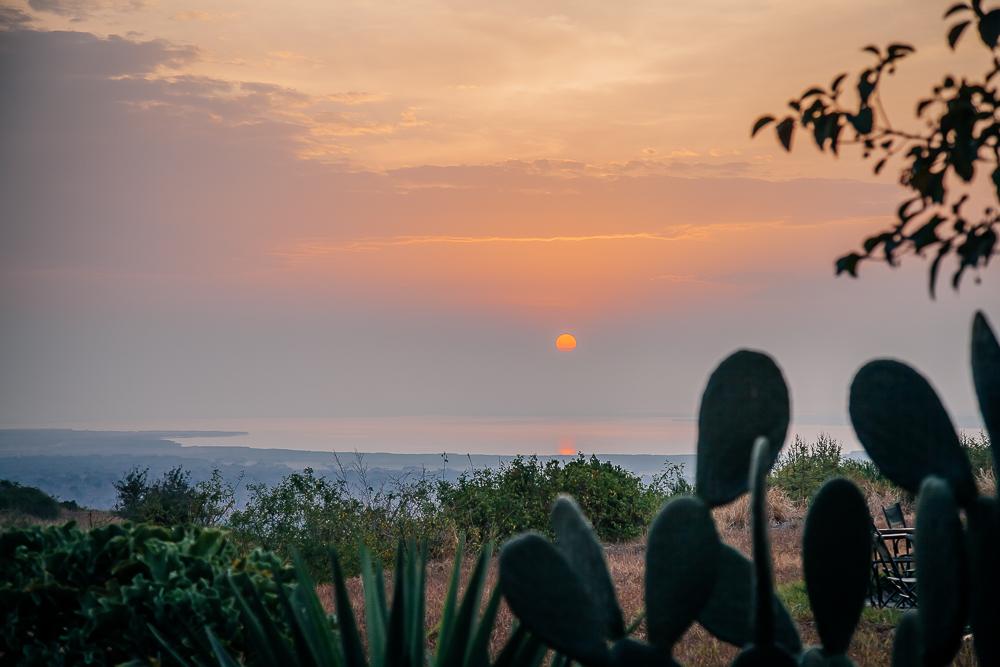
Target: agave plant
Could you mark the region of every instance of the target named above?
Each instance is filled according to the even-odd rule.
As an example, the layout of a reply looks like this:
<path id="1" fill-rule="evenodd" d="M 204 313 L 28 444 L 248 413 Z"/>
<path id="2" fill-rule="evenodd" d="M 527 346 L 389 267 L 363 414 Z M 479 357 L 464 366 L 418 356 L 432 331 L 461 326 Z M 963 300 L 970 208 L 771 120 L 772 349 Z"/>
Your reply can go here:
<path id="1" fill-rule="evenodd" d="M 522 627 L 515 628 L 500 652 L 492 659 L 488 650 L 501 600 L 500 590 L 496 586 L 487 594 L 485 608 L 480 612 L 492 546 L 482 547 L 461 598 L 458 594 L 463 550 L 461 541 L 456 553 L 433 654 L 427 655 L 428 635 L 425 625 L 426 547 L 418 548 L 412 541 L 397 548 L 391 604 L 386 597 L 385 578 L 380 564 L 363 547 L 361 553 L 364 596 L 365 639 L 362 635 L 347 591 L 346 580 L 335 550 L 330 552 L 336 614 L 328 617 L 315 591 L 315 586 L 303 564 L 296 561 L 297 585 L 278 590 L 282 612 L 277 619 L 265 608 L 259 592 L 251 586 L 249 596 L 236 578 L 230 580 L 248 636 L 249 651 L 244 655 L 232 655 L 209 630 L 206 634 L 219 667 L 232 667 L 242 664 L 279 665 L 286 667 L 484 667 L 539 666 L 547 653 L 545 646 Z M 206 664 L 184 660 L 166 640 L 161 640 L 168 653 L 181 665 Z M 163 635 L 151 627 L 158 638 Z"/>

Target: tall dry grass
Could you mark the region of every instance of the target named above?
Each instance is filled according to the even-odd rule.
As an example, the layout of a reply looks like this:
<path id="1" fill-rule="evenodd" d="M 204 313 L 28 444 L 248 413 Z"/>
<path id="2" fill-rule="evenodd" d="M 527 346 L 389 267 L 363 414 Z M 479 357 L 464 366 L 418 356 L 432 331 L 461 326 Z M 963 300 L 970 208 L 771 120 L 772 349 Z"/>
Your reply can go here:
<path id="1" fill-rule="evenodd" d="M 996 474 L 992 468 L 980 468 L 976 474 L 976 484 L 980 494 L 990 496 L 995 496 L 997 491 L 997 485 Z"/>
<path id="2" fill-rule="evenodd" d="M 644 543 L 610 545 L 607 549 L 607 561 L 627 623 L 642 612 L 644 601 Z M 780 591 L 801 586 L 802 574 L 800 551 L 802 528 L 799 511 L 796 507 L 788 513 L 789 518 L 770 527 L 772 555 L 776 583 Z M 895 618 L 892 612 L 865 613 L 855 634 L 849 655 L 860 667 L 889 667 Z M 676 647 L 674 659 L 689 667 L 717 667 L 729 664 L 736 655 L 736 649 L 715 639 L 696 624 L 685 635 Z M 434 629 L 439 622 L 451 570 L 450 562 L 429 563 L 427 575 L 427 612 L 428 644 L 433 649 L 437 638 Z M 804 645 L 816 645 L 819 640 L 812 617 L 805 606 L 789 602 L 789 608 L 799 628 Z M 750 529 L 720 525 L 720 535 L 724 541 L 748 556 L 750 551 Z M 513 618 L 504 604 L 500 611 L 492 643 L 494 651 L 498 650 L 511 630 Z M 363 592 L 359 578 L 353 578 L 348 583 L 349 592 L 359 616 L 359 623 L 363 626 Z M 970 646 L 966 644 L 955 663 L 964 667 L 976 665 Z M 333 611 L 332 590 L 324 584 L 317 589 L 326 608 Z M 495 559 L 488 574 L 487 586 L 492 587 L 496 580 L 496 563 Z M 463 581 L 467 580 L 474 562 L 469 557 L 463 564 Z M 776 509 L 788 510 L 779 496 L 775 503 Z M 637 635 L 644 636 L 645 627 L 640 624 Z M 734 507 L 733 522 L 738 524 L 739 516 Z M 391 574 L 386 585 L 391 592 Z"/>
<path id="3" fill-rule="evenodd" d="M 767 492 L 767 507 L 770 524 L 782 524 L 803 519 L 805 514 L 804 506 L 794 503 L 783 490 L 776 487 L 770 487 Z M 749 496 L 745 494 L 736 500 L 726 505 L 714 508 L 712 512 L 717 526 L 728 529 L 747 529 L 750 525 L 750 505 Z"/>

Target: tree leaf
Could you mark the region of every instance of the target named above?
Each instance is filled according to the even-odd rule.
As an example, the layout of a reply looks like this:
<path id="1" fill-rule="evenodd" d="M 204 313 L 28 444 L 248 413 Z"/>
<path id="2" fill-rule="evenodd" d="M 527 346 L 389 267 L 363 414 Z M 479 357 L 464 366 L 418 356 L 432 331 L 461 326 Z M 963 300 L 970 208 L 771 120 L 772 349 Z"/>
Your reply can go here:
<path id="1" fill-rule="evenodd" d="M 998 40 L 1000 37 L 1000 9 L 994 9 L 989 12 L 979 20 L 978 27 L 981 39 L 986 46 L 991 49 L 996 48 Z"/>
<path id="2" fill-rule="evenodd" d="M 766 115 L 759 118 L 755 123 L 752 129 L 751 137 L 753 137 L 763 128 L 775 120 L 774 116 Z"/>
<path id="3" fill-rule="evenodd" d="M 865 498 L 853 483 L 843 478 L 835 478 L 823 485 L 815 497 L 809 509 L 804 527 L 802 556 L 804 574 L 808 596 L 820 638 L 826 654 L 842 654 L 846 652 L 865 603 L 869 580 L 871 549 L 871 519 Z"/>
<path id="4" fill-rule="evenodd" d="M 864 135 L 870 133 L 873 128 L 874 117 L 872 109 L 867 106 L 863 106 L 856 115 L 849 115 L 848 119 L 858 133 Z"/>
<path id="5" fill-rule="evenodd" d="M 861 255 L 852 252 L 842 257 L 838 258 L 835 264 L 835 275 L 839 275 L 846 272 L 851 276 L 855 278 L 857 277 L 857 264 L 862 259 Z"/>
<path id="6" fill-rule="evenodd" d="M 944 13 L 943 18 L 948 18 L 953 15 L 965 11 L 971 11 L 971 7 L 964 3 L 960 2 L 953 5 Z"/>
<path id="7" fill-rule="evenodd" d="M 792 134 L 795 122 L 793 117 L 789 116 L 776 125 L 776 133 L 780 142 L 786 151 L 790 151 L 791 147 Z"/>
<path id="8" fill-rule="evenodd" d="M 847 75 L 847 73 L 841 73 L 835 77 L 831 83 L 831 90 L 835 96 L 839 93 L 840 87 Z"/>
<path id="9" fill-rule="evenodd" d="M 977 494 L 971 469 L 950 419 L 934 390 L 925 378 L 906 364 L 894 360 L 882 359 L 867 363 L 856 374 L 850 388 L 849 409 L 854 430 L 868 454 L 885 476 L 912 493 L 917 493 L 924 478 L 933 475 L 940 476 L 950 483 L 960 503 L 965 507 Z"/>
<path id="10" fill-rule="evenodd" d="M 617 639 L 625 635 L 625 624 L 604 556 L 604 549 L 596 537 L 591 526 L 576 503 L 570 496 L 561 495 L 556 499 L 551 512 L 551 523 L 556 539 L 555 546 L 576 572 L 596 606 L 597 612 L 601 615 L 607 637 Z"/>
<path id="11" fill-rule="evenodd" d="M 720 544 L 713 519 L 707 506 L 698 497 L 686 496 L 670 500 L 653 521 L 648 535 L 646 561 L 645 590 L 648 635 L 651 642 L 668 652 L 696 618 L 710 597 L 716 581 Z"/>
<path id="12" fill-rule="evenodd" d="M 937 254 L 932 262 L 929 272 L 929 289 L 932 300 L 935 296 L 937 275 L 939 270 L 940 264 L 943 259 L 951 249 L 951 241 L 948 240 L 941 243 Z"/>
<path id="13" fill-rule="evenodd" d="M 760 436 L 768 437 L 770 445 L 769 465 L 773 463 L 786 437 L 790 416 L 790 403 L 787 386 L 780 370 L 771 357 L 761 352 L 740 350 L 727 357 L 712 373 L 703 394 L 699 411 L 696 478 L 696 493 L 711 507 L 726 504 L 747 491 L 747 473 L 755 440 Z"/>
<path id="14" fill-rule="evenodd" d="M 970 23 L 970 21 L 963 21 L 952 26 L 948 33 L 947 40 L 950 48 L 954 50 L 961 36 Z"/>

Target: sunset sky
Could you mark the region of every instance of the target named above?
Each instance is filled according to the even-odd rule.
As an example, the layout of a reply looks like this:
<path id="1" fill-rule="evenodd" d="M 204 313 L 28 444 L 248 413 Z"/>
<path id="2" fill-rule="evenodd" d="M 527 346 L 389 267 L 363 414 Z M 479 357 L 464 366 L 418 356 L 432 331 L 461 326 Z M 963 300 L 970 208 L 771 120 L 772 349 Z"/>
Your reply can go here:
<path id="1" fill-rule="evenodd" d="M 99 421 L 434 415 L 559 416 L 694 415 L 706 375 L 736 347 L 753 347 L 773 353 L 789 379 L 796 421 L 842 423 L 850 377 L 870 357 L 892 355 L 913 363 L 931 377 L 955 417 L 971 426 L 976 417 L 967 358 L 969 327 L 975 307 L 1000 324 L 1000 269 L 929 300 L 924 262 L 916 259 L 900 270 L 864 265 L 861 279 L 833 278 L 833 260 L 888 223 L 903 194 L 892 168 L 877 179 L 856 153 L 832 160 L 800 136 L 793 154 L 783 153 L 770 133 L 751 141 L 748 128 L 761 113 L 780 111 L 793 93 L 869 63 L 864 44 L 907 40 L 918 49 L 890 82 L 886 102 L 899 126 L 912 121 L 913 101 L 945 73 L 985 70 L 984 51 L 971 40 L 950 52 L 938 0 L 533 2 L 291 0 L 283 3 L 155 0 L 0 0 L 0 426 Z M 577 349 L 560 354 L 553 343 L 562 331 L 576 335 Z"/>

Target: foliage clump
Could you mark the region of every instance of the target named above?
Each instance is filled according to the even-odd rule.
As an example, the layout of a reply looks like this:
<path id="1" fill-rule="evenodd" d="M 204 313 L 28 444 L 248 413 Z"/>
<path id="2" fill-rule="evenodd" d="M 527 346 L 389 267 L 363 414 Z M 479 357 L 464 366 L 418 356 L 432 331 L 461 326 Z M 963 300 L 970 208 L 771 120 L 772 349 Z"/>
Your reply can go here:
<path id="1" fill-rule="evenodd" d="M 560 492 L 572 495 L 588 515 L 601 539 L 607 542 L 626 541 L 640 536 L 665 497 L 692 491 L 680 465 L 668 464 L 648 485 L 639 477 L 616 464 L 580 454 L 563 464 L 556 460 L 540 461 L 537 456 L 519 456 L 495 469 L 484 468 L 461 474 L 456 483 L 440 483 L 438 491 L 442 509 L 464 532 L 486 538 L 504 538 L 526 530 L 547 530 L 549 509 Z"/>
<path id="2" fill-rule="evenodd" d="M 332 547 L 342 554 L 344 571 L 353 575 L 360 571 L 359 549 L 364 545 L 383 561 L 390 562 L 400 540 L 426 539 L 434 556 L 441 556 L 455 544 L 453 525 L 441 512 L 435 498 L 432 480 L 423 476 L 401 478 L 377 488 L 363 480 L 359 489 L 351 489 L 344 478 L 331 478 L 316 475 L 313 469 L 307 467 L 303 472 L 290 474 L 273 487 L 262 483 L 249 485 L 250 499 L 245 507 L 232 513 L 229 524 L 238 543 L 247 549 L 259 546 L 290 558 L 295 552 L 313 576 L 323 579 L 329 577 L 329 551 Z"/>
<path id="3" fill-rule="evenodd" d="M 114 510 L 123 518 L 137 522 L 147 522 L 169 526 L 191 524 L 206 526 L 214 526 L 222 524 L 236 505 L 236 485 L 225 481 L 218 470 L 214 470 L 210 479 L 195 484 L 191 482 L 190 472 L 177 465 L 164 473 L 160 479 L 149 480 L 148 469 L 133 468 L 114 484 L 118 499 Z"/>
<path id="4" fill-rule="evenodd" d="M 39 519 L 54 519 L 58 517 L 60 510 L 60 502 L 40 489 L 29 486 L 24 486 L 16 482 L 5 480 L 0 480 L 0 511 L 27 515 Z"/>
<path id="5" fill-rule="evenodd" d="M 31 527 L 0 534 L 0 655 L 7 664 L 44 665 L 115 664 L 133 660 L 162 662 L 170 655 L 149 625 L 153 625 L 177 655 L 204 661 L 213 653 L 203 630 L 210 628 L 221 644 L 242 652 L 247 638 L 237 607 L 236 591 L 253 589 L 261 595 L 266 608 L 277 615 L 276 589 L 293 581 L 293 573 L 273 555 L 257 550 L 242 558 L 232 540 L 222 531 L 207 528 L 117 524 L 83 532 L 72 523 L 56 527 Z"/>
<path id="6" fill-rule="evenodd" d="M 790 151 L 796 126 L 810 134 L 819 150 L 836 155 L 844 144 L 859 144 L 864 159 L 874 158 L 873 172 L 878 175 L 893 158 L 901 162 L 899 182 L 910 194 L 897 208 L 895 225 L 865 239 L 860 250 L 838 258 L 834 270 L 856 277 L 862 261 L 883 261 L 894 267 L 905 254 L 930 255 L 929 288 L 933 297 L 942 260 L 953 256 L 958 262 L 949 282 L 957 289 L 965 272 L 983 269 L 997 252 L 1000 217 L 1000 96 L 994 83 L 1000 71 L 1000 9 L 985 9 L 981 0 L 952 4 L 943 17 L 952 22 L 946 39 L 952 50 L 973 27 L 979 42 L 988 52 L 986 72 L 971 76 L 946 76 L 914 105 L 919 129 L 905 129 L 891 121 L 881 95 L 886 80 L 915 50 L 909 43 L 891 43 L 883 49 L 871 44 L 863 49 L 875 59 L 848 84 L 848 73 L 836 75 L 828 86 L 813 85 L 787 103 L 791 112 L 779 119 L 769 114 L 758 119 L 752 129 L 752 136 L 773 122 L 777 139 L 785 149 Z M 979 205 L 971 196 L 977 185 L 990 192 L 981 213 L 969 213 L 970 204 Z"/>

